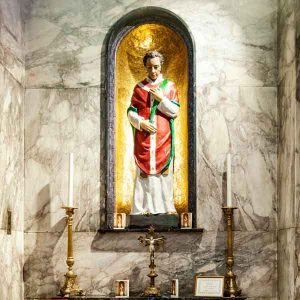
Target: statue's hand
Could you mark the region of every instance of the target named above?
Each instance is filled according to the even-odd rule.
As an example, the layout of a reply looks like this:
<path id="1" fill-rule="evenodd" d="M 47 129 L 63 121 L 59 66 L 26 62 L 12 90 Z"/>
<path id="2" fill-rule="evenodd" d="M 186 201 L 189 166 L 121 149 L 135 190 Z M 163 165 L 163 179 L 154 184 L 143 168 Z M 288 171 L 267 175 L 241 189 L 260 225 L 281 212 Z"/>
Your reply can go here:
<path id="1" fill-rule="evenodd" d="M 144 130 L 150 133 L 154 133 L 158 130 L 157 129 L 152 123 L 151 124 L 149 120 L 142 120 L 140 124 L 140 127 Z"/>
<path id="2" fill-rule="evenodd" d="M 164 98 L 163 92 L 159 89 L 150 88 L 150 92 L 158 102 L 161 102 Z"/>

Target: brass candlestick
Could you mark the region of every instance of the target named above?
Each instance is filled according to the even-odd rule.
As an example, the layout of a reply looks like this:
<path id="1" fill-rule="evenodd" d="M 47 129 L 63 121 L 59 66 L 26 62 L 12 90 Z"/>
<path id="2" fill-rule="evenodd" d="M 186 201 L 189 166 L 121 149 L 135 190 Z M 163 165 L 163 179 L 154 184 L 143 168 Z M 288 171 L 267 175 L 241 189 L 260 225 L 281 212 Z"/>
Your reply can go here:
<path id="1" fill-rule="evenodd" d="M 227 272 L 225 276 L 224 289 L 224 294 L 225 296 L 234 297 L 241 295 L 241 289 L 238 288 L 236 281 L 236 276 L 233 271 L 234 260 L 233 251 L 233 213 L 234 209 L 237 209 L 237 207 L 222 207 L 224 213 L 226 218 L 227 230 L 227 259 L 226 257 Z"/>
<path id="2" fill-rule="evenodd" d="M 77 276 L 72 269 L 73 265 L 74 265 L 73 248 L 73 234 L 72 230 L 73 220 L 74 211 L 78 208 L 72 207 L 62 207 L 66 212 L 67 217 L 68 237 L 67 254 L 67 258 L 66 262 L 68 267 L 68 271 L 67 272 L 64 276 L 65 276 L 65 281 L 64 285 L 60 290 L 60 291 L 59 295 L 64 296 L 77 295 L 81 296 L 85 294 L 84 293 L 82 289 L 76 284 L 76 278 Z"/>
<path id="3" fill-rule="evenodd" d="M 149 264 L 150 271 L 148 275 L 147 275 L 150 279 L 150 286 L 147 287 L 144 291 L 144 296 L 160 296 L 160 288 L 155 286 L 155 279 L 158 275 L 155 270 L 154 255 L 155 249 L 159 244 L 164 242 L 165 238 L 163 236 L 159 237 L 157 233 L 154 232 L 154 226 L 150 224 L 149 231 L 148 233 L 147 233 L 145 238 L 141 236 L 137 239 L 146 246 L 149 246 L 150 258 L 150 266 Z"/>

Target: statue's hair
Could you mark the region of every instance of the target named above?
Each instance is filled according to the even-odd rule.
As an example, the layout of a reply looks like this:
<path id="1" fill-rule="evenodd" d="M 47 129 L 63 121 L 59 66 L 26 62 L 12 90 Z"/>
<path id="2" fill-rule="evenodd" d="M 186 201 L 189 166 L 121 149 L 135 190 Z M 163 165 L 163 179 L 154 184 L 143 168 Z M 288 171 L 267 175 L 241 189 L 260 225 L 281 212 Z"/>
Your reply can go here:
<path id="1" fill-rule="evenodd" d="M 145 55 L 143 59 L 143 63 L 145 67 L 146 66 L 147 60 L 150 59 L 158 57 L 160 60 L 161 66 L 164 62 L 164 58 L 162 54 L 155 50 L 151 51 L 148 51 Z"/>

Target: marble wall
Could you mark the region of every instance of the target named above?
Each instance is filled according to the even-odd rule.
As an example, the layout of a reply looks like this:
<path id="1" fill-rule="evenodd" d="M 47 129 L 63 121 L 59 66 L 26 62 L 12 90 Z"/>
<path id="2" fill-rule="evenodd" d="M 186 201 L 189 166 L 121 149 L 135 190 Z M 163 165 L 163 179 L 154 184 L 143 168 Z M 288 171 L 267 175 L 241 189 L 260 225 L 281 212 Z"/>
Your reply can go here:
<path id="1" fill-rule="evenodd" d="M 24 57 L 24 41 L 23 32 L 24 26 L 21 13 L 23 9 L 21 0 L 12 0 L 8 1 L 2 0 L 0 2 L 0 18 L 1 22 L 0 49 L 0 59 L 1 63 L 12 75 L 19 83 L 24 84 L 25 67 L 24 69 L 25 62 Z"/>
<path id="2" fill-rule="evenodd" d="M 10 1 L 0 1 L 0 115 L 0 214 L 0 270 L 1 274 L 0 291 L 1 299 L 6 300 L 16 299 L 17 300 L 22 300 L 24 292 L 23 285 L 24 241 L 24 141 L 24 112 L 23 108 L 24 104 L 24 91 L 23 82 L 25 73 L 23 51 L 24 47 L 23 42 L 23 25 L 21 15 L 21 6 L 20 1 L 16 0 Z M 12 230 L 11 235 L 7 235 L 7 228 L 8 210 L 12 211 Z"/>
<path id="3" fill-rule="evenodd" d="M 277 141 L 277 1 L 223 0 L 186 1 L 176 0 L 117 1 L 75 0 L 26 0 L 24 9 L 25 21 L 26 84 L 25 105 L 25 254 L 24 275 L 26 299 L 55 295 L 62 283 L 65 270 L 66 230 L 62 206 L 67 196 L 67 182 L 68 152 L 73 151 L 75 155 L 75 201 L 79 208 L 75 217 L 75 270 L 79 276 L 79 284 L 91 295 L 108 295 L 112 290 L 114 279 L 129 278 L 132 292 L 137 294 L 146 283 L 147 253 L 137 243 L 138 233 L 111 233 L 101 234 L 97 232 L 103 214 L 98 213 L 105 200 L 105 173 L 103 158 L 105 154 L 103 117 L 105 104 L 101 68 L 104 58 L 105 37 L 112 25 L 129 11 L 142 6 L 155 6 L 167 9 L 178 15 L 187 25 L 195 41 L 197 106 L 197 194 L 198 226 L 205 229 L 205 233 L 166 234 L 168 240 L 164 250 L 157 255 L 157 263 L 163 292 L 167 291 L 170 279 L 178 275 L 182 295 L 191 295 L 193 286 L 193 276 L 196 271 L 205 274 L 224 274 L 225 237 L 222 210 L 222 177 L 226 152 L 231 141 L 233 156 L 233 199 L 239 209 L 236 213 L 236 270 L 243 293 L 254 299 L 277 299 Z"/>
<path id="4" fill-rule="evenodd" d="M 299 117 L 300 109 L 299 103 L 296 99 L 297 55 L 297 50 L 296 43 L 299 12 L 297 12 L 299 1 L 289 0 L 291 1 L 279 1 L 278 14 L 278 89 L 279 129 L 278 174 L 278 233 L 278 291 L 279 299 L 299 299 L 299 261 L 299 239 L 299 188 L 300 184 L 299 169 L 299 148 L 300 144 L 299 125 L 300 118 Z"/>
<path id="5" fill-rule="evenodd" d="M 296 1 L 295 11 L 296 41 L 296 77 L 297 75 L 296 84 L 296 100 L 297 98 L 296 105 L 296 189 L 295 194 L 297 206 L 297 218 L 296 241 L 296 260 L 297 258 L 296 265 L 297 265 L 296 272 L 297 277 L 296 280 L 296 298 L 300 298 L 300 174 L 299 170 L 300 162 L 300 5 L 299 1 Z"/>

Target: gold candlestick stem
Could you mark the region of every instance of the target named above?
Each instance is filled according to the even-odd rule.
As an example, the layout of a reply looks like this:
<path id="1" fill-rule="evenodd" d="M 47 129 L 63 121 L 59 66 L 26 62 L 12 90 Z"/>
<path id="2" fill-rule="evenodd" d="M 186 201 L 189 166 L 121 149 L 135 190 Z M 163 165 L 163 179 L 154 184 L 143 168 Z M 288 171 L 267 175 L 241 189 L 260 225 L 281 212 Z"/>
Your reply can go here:
<path id="1" fill-rule="evenodd" d="M 66 262 L 68 267 L 68 271 L 67 272 L 64 276 L 65 276 L 65 281 L 64 285 L 60 290 L 60 291 L 59 295 L 64 296 L 77 295 L 81 296 L 85 294 L 84 293 L 82 289 L 76 284 L 76 280 L 77 276 L 74 272 L 73 269 L 74 262 L 73 251 L 73 232 L 72 228 L 73 224 L 73 216 L 76 208 L 74 207 L 61 207 L 66 210 L 67 221 L 68 235 L 67 254 L 67 258 Z"/>
<path id="2" fill-rule="evenodd" d="M 224 294 L 225 296 L 234 297 L 241 295 L 241 289 L 238 288 L 236 281 L 236 276 L 233 271 L 234 260 L 233 249 L 233 212 L 236 207 L 222 207 L 224 213 L 226 218 L 227 236 L 227 256 L 226 258 L 227 272 L 225 276 L 224 289 Z"/>

